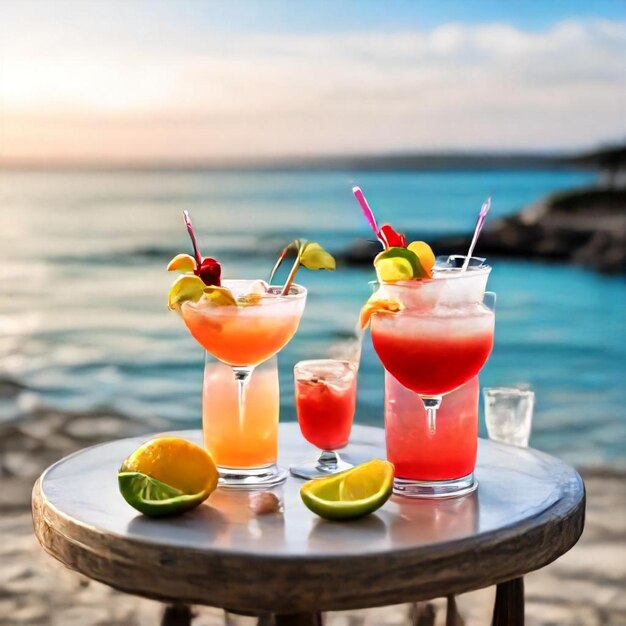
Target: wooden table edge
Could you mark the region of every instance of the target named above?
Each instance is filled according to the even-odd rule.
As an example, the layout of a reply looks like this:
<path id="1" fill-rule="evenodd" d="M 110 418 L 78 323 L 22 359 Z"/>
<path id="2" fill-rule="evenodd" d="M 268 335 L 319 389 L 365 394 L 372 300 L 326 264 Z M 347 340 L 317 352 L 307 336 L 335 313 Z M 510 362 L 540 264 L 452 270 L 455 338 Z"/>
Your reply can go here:
<path id="1" fill-rule="evenodd" d="M 473 537 L 417 550 L 428 556 L 428 569 L 416 566 L 413 550 L 363 557 L 305 557 L 301 559 L 257 557 L 233 553 L 210 553 L 190 548 L 185 550 L 185 569 L 187 577 L 206 581 L 202 593 L 167 576 L 161 579 L 153 573 L 178 561 L 175 551 L 147 541 L 132 540 L 119 536 L 119 546 L 113 551 L 97 538 L 104 533 L 68 518 L 47 501 L 41 490 L 41 476 L 33 487 L 33 520 L 36 537 L 46 552 L 71 569 L 125 592 L 167 602 L 177 601 L 189 604 L 200 604 L 261 614 L 266 612 L 283 613 L 356 609 L 422 600 L 471 591 L 510 580 L 547 565 L 574 546 L 583 531 L 585 504 L 584 481 L 574 470 L 572 484 L 566 495 L 536 517 L 500 530 L 481 534 Z M 317 590 L 295 594 L 296 582 L 304 580 Z M 237 589 L 222 583 L 239 575 L 244 579 Z"/>

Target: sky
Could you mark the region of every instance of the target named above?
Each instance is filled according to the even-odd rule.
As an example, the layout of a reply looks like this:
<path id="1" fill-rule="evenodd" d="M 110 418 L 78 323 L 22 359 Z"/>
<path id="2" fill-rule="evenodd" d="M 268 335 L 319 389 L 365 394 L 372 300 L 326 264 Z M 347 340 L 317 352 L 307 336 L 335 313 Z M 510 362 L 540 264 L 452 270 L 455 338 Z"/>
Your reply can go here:
<path id="1" fill-rule="evenodd" d="M 194 161 L 310 155 L 440 152 L 455 150 L 537 151 L 578 150 L 626 140 L 626 2 L 622 0 L 568 1 L 476 0 L 315 0 L 197 0 L 0 0 L 0 160 L 133 162 Z"/>

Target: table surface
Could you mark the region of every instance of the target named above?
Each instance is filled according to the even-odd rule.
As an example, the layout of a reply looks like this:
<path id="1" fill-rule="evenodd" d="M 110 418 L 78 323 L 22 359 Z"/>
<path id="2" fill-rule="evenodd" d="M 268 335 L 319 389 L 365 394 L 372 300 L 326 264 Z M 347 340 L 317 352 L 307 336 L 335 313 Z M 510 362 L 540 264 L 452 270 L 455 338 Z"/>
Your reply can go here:
<path id="1" fill-rule="evenodd" d="M 573 546 L 582 532 L 584 520 L 584 485 L 574 469 L 543 453 L 480 440 L 477 470 L 479 490 L 465 497 L 442 500 L 413 500 L 394 496 L 375 514 L 353 522 L 331 522 L 320 519 L 305 507 L 299 497 L 300 480 L 292 477 L 274 490 L 283 503 L 283 513 L 257 516 L 249 508 L 249 493 L 218 489 L 201 507 L 176 518 L 148 519 L 127 505 L 118 492 L 117 471 L 123 459 L 147 437 L 124 439 L 83 450 L 56 463 L 41 476 L 33 491 L 33 513 L 37 537 L 46 550 L 69 567 L 124 591 L 163 600 L 212 605 L 251 613 L 349 609 L 426 599 L 470 590 L 511 579 L 549 563 Z M 344 457 L 354 462 L 385 457 L 383 429 L 356 425 Z M 280 462 L 286 466 L 317 454 L 302 438 L 296 424 L 280 424 Z M 201 431 L 186 431 L 177 434 L 201 442 Z"/>

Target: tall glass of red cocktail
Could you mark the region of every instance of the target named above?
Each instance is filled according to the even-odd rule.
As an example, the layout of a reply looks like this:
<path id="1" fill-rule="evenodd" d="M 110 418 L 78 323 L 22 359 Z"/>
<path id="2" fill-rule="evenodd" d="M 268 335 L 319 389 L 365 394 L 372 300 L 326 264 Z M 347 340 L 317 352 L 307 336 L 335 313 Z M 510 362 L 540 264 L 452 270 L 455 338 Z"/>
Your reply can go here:
<path id="1" fill-rule="evenodd" d="M 376 298 L 397 303 L 397 311 L 375 312 L 370 319 L 373 345 L 388 374 L 386 388 L 386 415 L 395 416 L 399 401 L 407 425 L 406 414 L 412 412 L 415 423 L 410 432 L 423 442 L 415 450 L 415 458 L 422 454 L 422 458 L 453 448 L 453 439 L 459 435 L 459 427 L 462 414 L 476 411 L 478 396 L 465 388 L 476 377 L 492 350 L 495 320 L 493 308 L 485 304 L 485 288 L 491 268 L 480 259 L 473 259 L 468 268 L 461 270 L 456 258 L 438 259 L 430 279 L 379 283 Z M 440 497 L 467 493 L 475 488 L 472 464 L 469 472 L 461 476 L 402 476 L 400 468 L 396 467 L 395 492 L 417 497 Z M 470 447 L 476 446 L 476 428 L 460 427 L 460 432 L 464 432 Z M 440 413 L 445 405 L 445 423 L 439 429 Z M 402 395 L 399 386 L 406 388 L 413 396 Z M 387 419 L 387 425 L 397 426 L 398 419 Z M 456 413 L 457 423 L 448 419 Z M 455 462 L 450 454 L 448 468 Z"/>
<path id="2" fill-rule="evenodd" d="M 385 372 L 385 427 L 387 459 L 394 464 L 395 472 L 394 488 L 397 494 L 411 494 L 417 488 L 422 495 L 436 496 L 459 495 L 472 491 L 476 484 L 473 477 L 477 454 L 479 385 L 477 376 L 454 391 L 446 395 L 438 412 L 436 430 L 434 434 L 428 427 L 425 407 L 419 395 L 400 384 L 389 372 Z"/>

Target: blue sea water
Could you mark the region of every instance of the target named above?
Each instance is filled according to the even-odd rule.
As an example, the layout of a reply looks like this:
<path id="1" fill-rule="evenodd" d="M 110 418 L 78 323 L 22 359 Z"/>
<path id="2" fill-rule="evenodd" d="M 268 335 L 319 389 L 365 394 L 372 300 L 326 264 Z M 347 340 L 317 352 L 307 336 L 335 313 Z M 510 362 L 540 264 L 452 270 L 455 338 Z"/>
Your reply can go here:
<path id="1" fill-rule="evenodd" d="M 487 194 L 493 195 L 493 216 L 512 213 L 550 192 L 591 183 L 594 175 L 571 171 L 413 172 L 182 172 L 168 171 L 121 172 L 68 172 L 0 171 L 0 254 L 3 260 L 0 287 L 0 377 L 24 385 L 23 393 L 0 404 L 0 419 L 12 419 L 43 404 L 78 411 L 107 407 L 148 420 L 155 416 L 181 428 L 199 424 L 203 354 L 177 317 L 166 309 L 165 297 L 173 277 L 163 270 L 171 255 L 190 249 L 179 211 L 190 209 L 204 254 L 220 258 L 229 277 L 266 277 L 281 246 L 297 236 L 315 239 L 335 252 L 370 234 L 350 191 L 352 184 L 361 184 L 379 218 L 426 240 L 437 235 L 471 230 L 479 207 Z M 576 463 L 626 462 L 626 388 L 623 368 L 626 361 L 625 278 L 603 276 L 578 267 L 495 260 L 489 287 L 499 293 L 495 350 L 481 377 L 481 385 L 529 384 L 538 392 L 532 444 Z M 370 269 L 341 267 L 334 273 L 301 271 L 297 279 L 311 290 L 299 333 L 281 354 L 282 419 L 294 419 L 290 370 L 297 359 L 326 356 L 333 345 L 350 336 L 373 274 Z M 382 369 L 366 340 L 360 369 L 358 422 L 382 425 Z"/>

